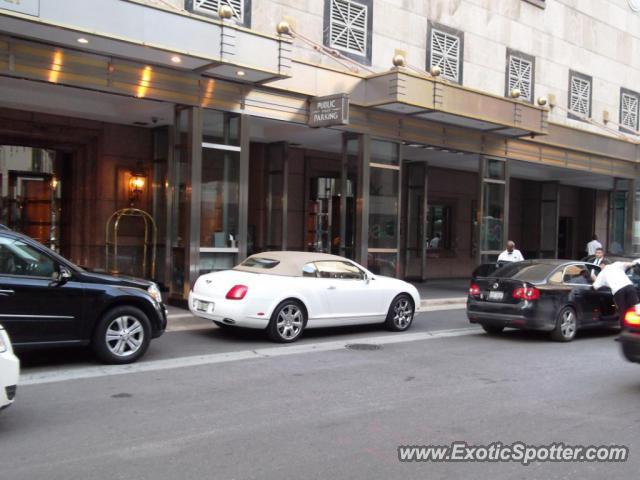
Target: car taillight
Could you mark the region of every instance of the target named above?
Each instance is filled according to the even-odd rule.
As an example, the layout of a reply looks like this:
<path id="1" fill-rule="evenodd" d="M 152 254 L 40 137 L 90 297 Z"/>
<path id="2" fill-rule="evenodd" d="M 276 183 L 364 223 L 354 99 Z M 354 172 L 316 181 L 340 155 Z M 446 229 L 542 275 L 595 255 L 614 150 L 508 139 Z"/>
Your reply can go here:
<path id="1" fill-rule="evenodd" d="M 624 317 L 624 324 L 627 326 L 636 328 L 640 327 L 640 306 L 636 306 L 627 310 Z"/>
<path id="2" fill-rule="evenodd" d="M 235 300 L 240 300 L 244 298 L 248 290 L 248 287 L 244 285 L 236 285 L 230 289 L 227 293 L 226 295 L 226 299 Z"/>
<path id="3" fill-rule="evenodd" d="M 535 287 L 519 287 L 514 290 L 512 294 L 513 298 L 520 300 L 525 300 L 530 301 L 539 299 L 540 294 L 539 290 Z"/>
<path id="4" fill-rule="evenodd" d="M 481 292 L 481 291 L 480 287 L 476 284 L 471 284 L 470 288 L 469 289 L 469 295 L 473 297 L 475 297 L 480 296 Z"/>

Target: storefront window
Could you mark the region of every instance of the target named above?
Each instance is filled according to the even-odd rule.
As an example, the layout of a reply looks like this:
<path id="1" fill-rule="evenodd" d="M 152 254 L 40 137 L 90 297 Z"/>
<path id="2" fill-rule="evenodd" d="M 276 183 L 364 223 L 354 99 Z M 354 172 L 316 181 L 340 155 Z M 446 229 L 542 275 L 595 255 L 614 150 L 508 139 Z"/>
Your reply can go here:
<path id="1" fill-rule="evenodd" d="M 395 170 L 380 168 L 372 168 L 370 176 L 370 197 L 369 244 L 369 248 L 383 248 L 396 249 L 398 241 L 398 233 L 397 229 L 398 219 L 399 177 L 399 171 Z"/>
<path id="2" fill-rule="evenodd" d="M 505 162 L 502 160 L 492 159 L 488 159 L 486 163 L 487 169 L 485 176 L 485 178 L 501 180 L 505 180 Z"/>
<path id="3" fill-rule="evenodd" d="M 205 110 L 203 113 L 203 142 L 212 144 L 238 146 L 240 145 L 240 117 L 234 114 L 212 110 Z"/>
<path id="4" fill-rule="evenodd" d="M 395 166 L 399 165 L 399 155 L 398 151 L 399 147 L 396 143 L 378 140 L 371 140 L 371 157 L 370 164 L 396 165 Z"/>
<path id="5" fill-rule="evenodd" d="M 481 230 L 481 251 L 496 251 L 503 248 L 504 215 L 505 185 L 501 183 L 485 183 L 484 190 L 483 212 Z"/>
<path id="6" fill-rule="evenodd" d="M 202 162 L 202 180 L 200 242 L 201 247 L 232 248 L 237 248 L 239 187 L 239 152 L 232 152 L 207 148 L 204 148 Z"/>
<path id="7" fill-rule="evenodd" d="M 240 119 L 238 115 L 211 110 L 204 110 L 202 130 L 202 157 L 200 201 L 200 224 L 199 273 L 232 268 L 236 263 L 238 252 L 240 177 Z"/>

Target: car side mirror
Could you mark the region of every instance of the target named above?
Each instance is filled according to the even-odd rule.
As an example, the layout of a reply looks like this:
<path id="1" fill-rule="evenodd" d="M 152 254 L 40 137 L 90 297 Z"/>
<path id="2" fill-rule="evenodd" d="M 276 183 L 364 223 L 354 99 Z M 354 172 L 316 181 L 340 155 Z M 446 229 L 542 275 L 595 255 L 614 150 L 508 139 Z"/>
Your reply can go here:
<path id="1" fill-rule="evenodd" d="M 67 267 L 60 265 L 57 271 L 52 274 L 52 281 L 50 282 L 50 286 L 57 286 L 61 285 L 65 283 L 72 278 L 72 273 Z"/>

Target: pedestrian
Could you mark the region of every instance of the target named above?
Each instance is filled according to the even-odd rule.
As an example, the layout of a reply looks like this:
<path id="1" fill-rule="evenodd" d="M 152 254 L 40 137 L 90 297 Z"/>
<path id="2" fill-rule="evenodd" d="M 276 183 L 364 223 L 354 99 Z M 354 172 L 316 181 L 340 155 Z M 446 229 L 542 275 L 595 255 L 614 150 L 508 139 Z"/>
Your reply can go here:
<path id="1" fill-rule="evenodd" d="M 602 247 L 598 247 L 595 251 L 595 258 L 594 258 L 592 263 L 598 266 L 603 266 L 609 263 L 609 262 L 605 257 L 604 253 L 604 249 Z"/>
<path id="2" fill-rule="evenodd" d="M 618 312 L 621 327 L 623 326 L 624 318 L 626 311 L 630 308 L 640 303 L 635 287 L 629 278 L 626 273 L 627 269 L 640 264 L 640 258 L 632 262 L 615 262 L 611 264 L 604 264 L 601 271 L 597 276 L 592 286 L 594 290 L 604 287 L 610 287 Z"/>
<path id="3" fill-rule="evenodd" d="M 435 238 L 432 238 L 429 244 L 429 248 L 434 249 L 440 248 L 439 247 L 439 246 L 441 239 L 441 235 L 440 233 L 436 233 L 434 237 Z"/>
<path id="4" fill-rule="evenodd" d="M 514 262 L 523 261 L 524 258 L 519 250 L 515 249 L 515 242 L 509 240 L 506 245 L 506 250 L 501 253 L 498 258 L 497 262 Z"/>
<path id="5" fill-rule="evenodd" d="M 587 243 L 587 255 L 590 256 L 595 255 L 598 248 L 602 249 L 602 244 L 598 241 L 598 237 L 595 233 L 592 237 L 591 241 Z"/>

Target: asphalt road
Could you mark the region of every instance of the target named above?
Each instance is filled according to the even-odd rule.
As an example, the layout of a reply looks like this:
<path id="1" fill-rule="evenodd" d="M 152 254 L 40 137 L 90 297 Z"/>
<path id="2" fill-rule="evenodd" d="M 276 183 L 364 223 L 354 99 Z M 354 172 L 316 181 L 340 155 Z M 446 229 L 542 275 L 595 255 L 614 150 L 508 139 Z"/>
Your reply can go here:
<path id="1" fill-rule="evenodd" d="M 273 353 L 292 347 L 274 347 L 256 334 L 230 334 L 211 329 L 167 334 L 154 344 L 142 365 L 159 368 L 111 374 L 109 369 L 99 370 L 94 377 L 21 386 L 16 404 L 0 415 L 0 478 L 15 479 L 308 479 L 567 478 L 596 479 L 635 478 L 639 469 L 640 429 L 640 366 L 624 362 L 611 332 L 588 332 L 569 344 L 552 343 L 546 336 L 513 331 L 495 337 L 469 330 L 462 310 L 421 314 L 412 332 L 395 336 L 413 341 L 390 343 L 388 334 L 372 328 L 310 332 L 294 353 L 232 359 L 219 364 L 209 360 L 184 368 L 174 368 L 183 357 L 276 348 Z M 398 445 L 447 444 L 457 441 L 479 444 L 523 442 L 536 445 L 560 442 L 569 445 L 616 444 L 630 447 L 630 460 L 625 463 L 536 463 L 525 467 L 517 463 L 399 463 L 397 449 Z M 25 356 L 26 376 L 93 368 L 89 355 L 75 351 Z M 380 344 L 381 349 L 353 351 L 336 344 L 350 342 Z M 458 329 L 459 336 L 445 336 L 450 329 Z M 327 350 L 311 350 L 322 343 Z"/>

